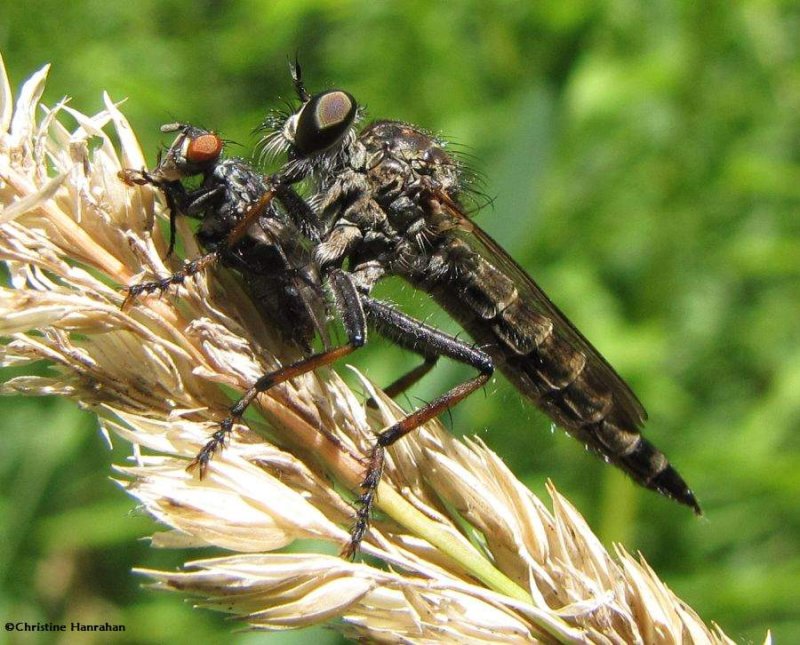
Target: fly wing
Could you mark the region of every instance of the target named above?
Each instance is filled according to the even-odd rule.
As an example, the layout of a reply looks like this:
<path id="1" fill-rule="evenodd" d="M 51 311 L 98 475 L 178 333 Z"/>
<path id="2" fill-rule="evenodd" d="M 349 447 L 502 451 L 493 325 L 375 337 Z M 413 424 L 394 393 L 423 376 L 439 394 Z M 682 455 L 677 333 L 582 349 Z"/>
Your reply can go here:
<path id="1" fill-rule="evenodd" d="M 316 264 L 312 260 L 310 250 L 304 246 L 303 239 L 294 228 L 288 226 L 274 217 L 262 216 L 248 231 L 248 237 L 256 243 L 248 249 L 246 264 L 237 267 L 244 276 L 251 294 L 261 312 L 277 323 L 279 328 L 287 339 L 295 342 L 306 351 L 310 351 L 310 344 L 316 334 L 327 348 L 330 344 L 327 325 L 328 314 L 327 303 Z"/>
<path id="2" fill-rule="evenodd" d="M 430 219 L 443 234 L 443 264 L 451 268 L 439 278 L 423 282 L 440 305 L 448 311 L 492 357 L 497 366 L 516 387 L 570 434 L 632 477 L 636 482 L 701 512 L 694 494 L 663 453 L 641 435 L 640 428 L 647 417 L 643 407 L 631 390 L 602 356 L 566 318 L 527 274 L 493 239 L 470 220 L 458 204 L 445 195 L 438 194 Z"/>
<path id="3" fill-rule="evenodd" d="M 553 334 L 556 346 L 568 345 L 573 351 L 572 360 L 579 355 L 585 362 L 584 371 L 592 372 L 593 380 L 602 382 L 612 397 L 618 413 L 627 418 L 636 427 L 642 426 L 647 417 L 645 409 L 630 388 L 600 353 L 557 307 L 519 264 L 492 238 L 476 224 L 454 203 L 448 199 L 447 209 L 451 217 L 455 217 L 457 235 L 464 240 L 471 250 L 484 259 L 489 266 L 510 281 L 517 293 L 517 299 L 508 306 L 532 313 L 536 316 L 524 316 L 510 318 L 506 336 L 513 335 L 514 339 L 507 339 L 524 353 L 526 345 L 533 349 L 545 334 Z"/>

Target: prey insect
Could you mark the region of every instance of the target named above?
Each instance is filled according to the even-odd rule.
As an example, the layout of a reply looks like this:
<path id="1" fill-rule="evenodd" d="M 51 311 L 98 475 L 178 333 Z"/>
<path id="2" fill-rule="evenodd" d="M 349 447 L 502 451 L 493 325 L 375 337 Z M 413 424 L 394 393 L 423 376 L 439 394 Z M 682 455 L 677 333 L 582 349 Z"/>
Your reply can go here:
<path id="1" fill-rule="evenodd" d="M 222 157 L 224 142 L 216 133 L 186 124 L 170 124 L 162 127 L 163 132 L 176 132 L 176 139 L 161 157 L 154 171 L 126 169 L 119 174 L 127 184 L 152 185 L 163 191 L 170 213 L 170 239 L 168 255 L 174 250 L 175 220 L 180 215 L 201 219 L 197 238 L 205 254 L 186 263 L 181 270 L 163 279 L 130 285 L 124 306 L 140 295 L 160 292 L 175 286 L 217 262 L 237 270 L 261 315 L 271 321 L 289 343 L 308 356 L 314 337 L 318 335 L 328 344 L 326 329 L 327 308 L 319 276 L 310 253 L 312 241 L 319 239 L 318 226 L 312 213 L 296 195 L 284 194 L 280 209 L 271 199 L 273 188 L 264 177 L 242 159 Z M 230 413 L 190 465 L 190 469 L 199 468 L 201 476 L 205 474 L 209 460 L 224 443 L 235 423 L 239 421 L 258 391 L 250 388 L 231 409 Z M 187 180 L 198 177 L 200 183 L 194 188 L 187 188 Z M 304 209 L 301 219 L 296 212 L 298 208 Z"/>
<path id="2" fill-rule="evenodd" d="M 295 113 L 274 116 L 265 122 L 264 151 L 268 154 L 287 153 L 287 161 L 276 177 L 289 184 L 308 179 L 312 193 L 310 199 L 326 231 L 314 251 L 322 276 L 337 276 L 356 288 L 350 299 L 354 307 L 360 304 L 368 320 L 401 345 L 423 354 L 426 362 L 410 377 L 412 381 L 428 371 L 441 355 L 470 365 L 479 373 L 377 435 L 361 487 L 360 506 L 347 552 L 353 554 L 367 530 L 384 462 L 385 449 L 435 415 L 451 407 L 485 384 L 497 367 L 515 387 L 562 428 L 608 462 L 626 472 L 636 483 L 701 512 L 694 494 L 663 453 L 640 435 L 646 416 L 643 406 L 620 376 L 516 262 L 470 218 L 462 203 L 464 170 L 439 140 L 415 126 L 395 121 L 377 121 L 357 132 L 361 111 L 352 95 L 339 89 L 312 95 L 305 89 L 297 63 L 291 71 L 301 106 Z M 479 350 L 370 298 L 372 287 L 385 276 L 398 276 L 427 293 L 470 334 Z M 362 316 L 352 315 L 358 329 L 349 329 L 351 349 L 365 341 Z"/>

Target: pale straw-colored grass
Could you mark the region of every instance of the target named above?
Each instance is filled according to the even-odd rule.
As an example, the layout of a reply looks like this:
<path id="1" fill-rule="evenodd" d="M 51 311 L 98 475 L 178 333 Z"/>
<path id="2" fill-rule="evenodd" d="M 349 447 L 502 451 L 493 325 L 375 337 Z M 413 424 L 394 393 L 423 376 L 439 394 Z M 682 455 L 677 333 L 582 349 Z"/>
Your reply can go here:
<path id="1" fill-rule="evenodd" d="M 304 375 L 261 396 L 249 427 L 238 427 L 229 446 L 215 457 L 204 480 L 184 470 L 231 404 L 220 384 L 240 392 L 264 372 L 296 357 L 262 321 L 230 273 L 212 270 L 164 297 L 143 297 L 122 311 L 123 287 L 141 279 L 170 273 L 177 264 L 164 262 L 166 244 L 155 221 L 165 216 L 162 200 L 152 189 L 126 186 L 116 176 L 121 168 L 147 165 L 129 123 L 107 96 L 104 111 L 90 118 L 63 103 L 49 111 L 39 104 L 47 68 L 26 81 L 15 104 L 0 60 L 0 255 L 10 271 L 11 283 L 0 290 L 0 329 L 7 342 L 0 347 L 4 365 L 24 365 L 44 358 L 53 366 L 49 377 L 17 377 L 2 385 L 4 393 L 60 394 L 96 412 L 105 431 L 132 444 L 130 464 L 116 468 L 121 485 L 163 526 L 152 545 L 167 548 L 206 547 L 208 559 L 190 561 L 182 572 L 139 571 L 158 587 L 194 597 L 200 605 L 231 613 L 256 629 L 277 630 L 327 623 L 358 639 L 393 642 L 731 643 L 717 626 L 708 626 L 663 584 L 642 559 L 630 556 L 621 546 L 609 555 L 574 508 L 550 486 L 548 504 L 534 497 L 481 441 L 455 439 L 434 422 L 391 447 L 379 495 L 379 510 L 362 550 L 372 564 L 342 560 L 335 554 L 346 544 L 353 517 L 352 499 L 363 474 L 362 460 L 377 429 L 394 421 L 402 411 L 364 382 L 381 406 L 370 413 L 331 369 Z M 180 231 L 189 255 L 198 253 L 189 231 L 182 223 Z M 278 552 L 294 542 L 292 553 Z"/>

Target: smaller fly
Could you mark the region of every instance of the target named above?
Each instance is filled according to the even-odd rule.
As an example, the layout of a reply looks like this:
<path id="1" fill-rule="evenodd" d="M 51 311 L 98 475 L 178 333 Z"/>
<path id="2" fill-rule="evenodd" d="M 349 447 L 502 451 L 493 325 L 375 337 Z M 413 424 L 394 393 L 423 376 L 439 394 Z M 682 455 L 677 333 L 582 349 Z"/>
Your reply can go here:
<path id="1" fill-rule="evenodd" d="M 223 158 L 224 140 L 215 133 L 192 125 L 175 123 L 162 126 L 162 132 L 177 133 L 174 142 L 159 159 L 153 171 L 126 169 L 120 172 L 120 178 L 129 185 L 151 185 L 163 191 L 170 213 L 170 240 L 167 255 L 174 250 L 176 216 L 183 215 L 201 220 L 196 236 L 205 254 L 186 263 L 181 270 L 163 279 L 131 285 L 123 306 L 140 295 L 161 292 L 184 281 L 216 263 L 235 269 L 240 275 L 259 313 L 273 323 L 288 341 L 306 355 L 311 354 L 312 339 L 317 335 L 328 345 L 326 329 L 327 310 L 319 276 L 311 254 L 311 245 L 319 236 L 313 213 L 298 196 L 288 189 L 281 190 L 281 208 L 271 198 L 271 186 L 266 178 L 240 158 Z M 239 421 L 260 388 L 251 388 L 237 403 L 189 468 L 199 467 L 202 477 L 211 457 L 224 443 L 234 424 Z M 186 187 L 191 179 L 197 184 L 194 188 Z M 302 217 L 296 214 L 298 209 L 303 209 Z"/>

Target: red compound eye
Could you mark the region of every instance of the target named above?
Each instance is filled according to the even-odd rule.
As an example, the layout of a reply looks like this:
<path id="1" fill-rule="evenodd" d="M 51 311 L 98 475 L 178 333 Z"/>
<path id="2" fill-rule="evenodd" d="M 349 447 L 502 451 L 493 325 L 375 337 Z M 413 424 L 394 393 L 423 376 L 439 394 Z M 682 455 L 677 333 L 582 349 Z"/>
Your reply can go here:
<path id="1" fill-rule="evenodd" d="M 186 157 L 188 161 L 195 163 L 201 163 L 215 160 L 221 154 L 223 147 L 223 140 L 215 134 L 209 133 L 197 137 L 191 140 L 186 151 Z"/>

